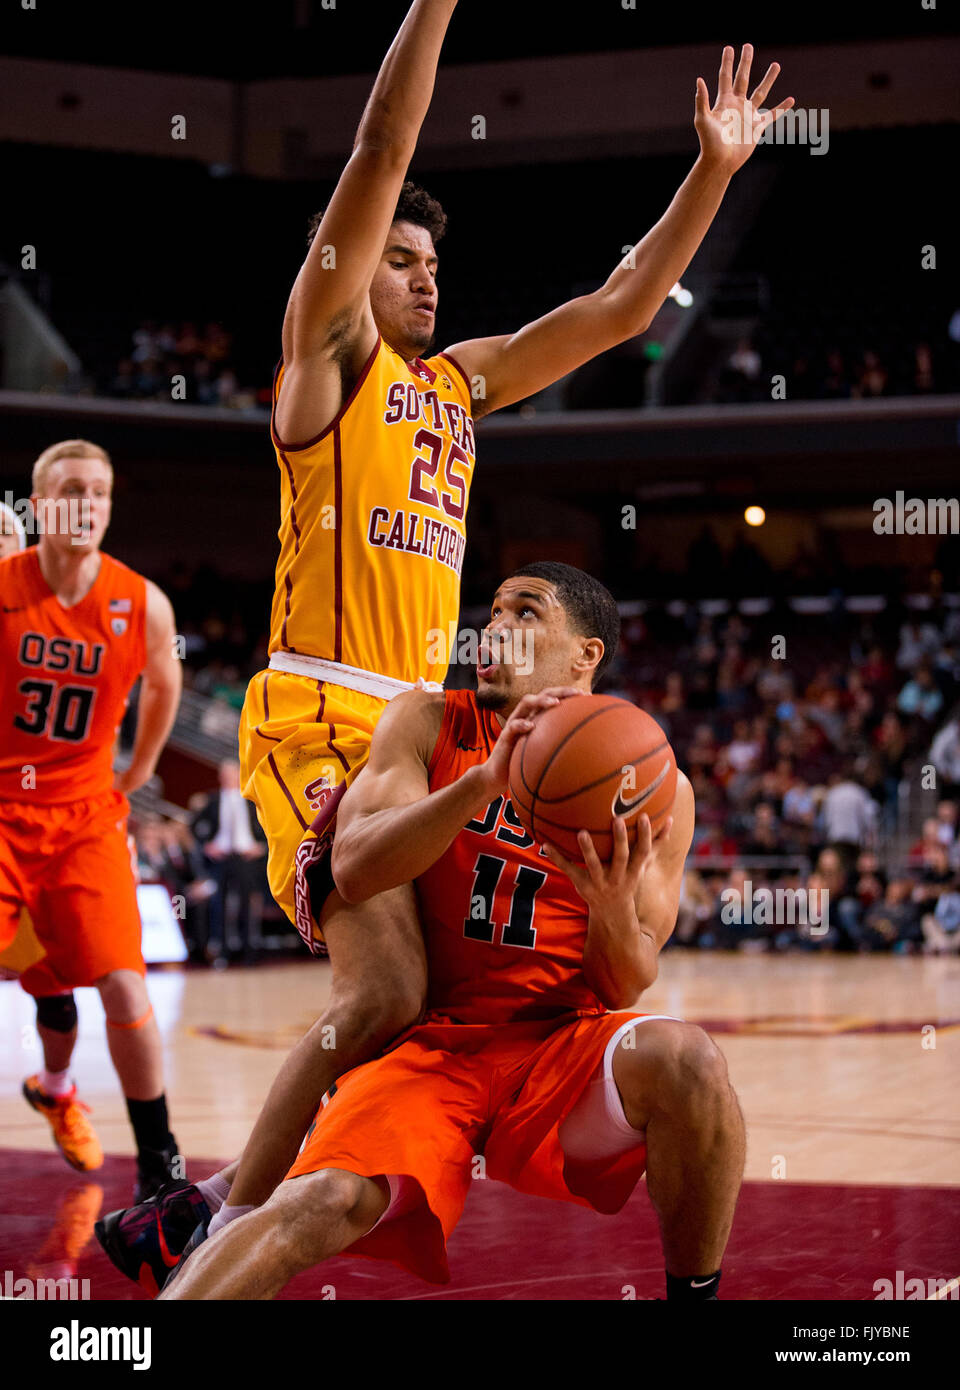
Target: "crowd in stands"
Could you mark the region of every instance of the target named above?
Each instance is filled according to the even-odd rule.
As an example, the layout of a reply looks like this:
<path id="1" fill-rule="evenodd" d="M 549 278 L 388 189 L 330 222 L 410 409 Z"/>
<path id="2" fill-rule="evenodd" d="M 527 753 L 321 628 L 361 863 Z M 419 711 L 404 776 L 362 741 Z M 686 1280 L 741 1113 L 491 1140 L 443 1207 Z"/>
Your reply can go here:
<path id="1" fill-rule="evenodd" d="M 254 388 L 240 379 L 240 370 L 235 356 L 233 335 L 217 322 L 208 322 L 202 330 L 193 322 L 159 324 L 144 319 L 133 332 L 129 352 L 111 370 L 102 374 L 100 386 L 104 394 L 121 399 L 168 401 L 181 400 L 191 404 L 212 405 L 241 409 L 270 406 L 270 385 L 261 383 Z"/>
<path id="2" fill-rule="evenodd" d="M 903 342 L 889 355 L 876 344 L 845 348 L 836 343 L 817 347 L 814 334 L 809 349 L 785 357 L 783 341 L 761 321 L 753 335 L 741 339 L 700 391 L 691 387 L 691 398 L 723 404 L 771 400 L 771 376 L 784 373 L 789 399 L 837 400 L 935 394 L 960 389 L 960 310 L 956 311 L 940 341 Z M 129 351 L 114 367 L 100 373 L 99 388 L 104 394 L 122 399 L 170 401 L 175 378 L 184 379 L 178 398 L 194 404 L 225 406 L 238 409 L 270 408 L 270 385 L 262 380 L 255 387 L 242 380 L 231 333 L 217 322 L 208 322 L 202 330 L 193 322 L 174 324 L 143 320 L 132 333 Z M 626 346 L 606 354 L 566 382 L 561 398 L 567 409 L 637 406 L 643 404 L 643 373 L 649 361 Z"/>
<path id="3" fill-rule="evenodd" d="M 795 356 L 790 364 L 783 361 L 778 354 L 761 351 L 762 342 L 743 337 L 723 364 L 709 399 L 719 404 L 770 401 L 773 375 L 784 372 L 786 394 L 791 399 L 839 400 L 934 394 L 957 389 L 960 384 L 954 356 L 941 349 L 934 351 L 929 342 L 917 342 L 902 348 L 894 361 L 887 361 L 883 354 L 869 347 L 848 353 L 837 346 Z"/>
<path id="4" fill-rule="evenodd" d="M 791 623 L 786 615 L 747 620 L 738 612 L 706 617 L 692 604 L 684 619 L 648 614 L 630 619 L 612 687 L 657 716 L 692 782 L 697 800 L 697 824 L 674 943 L 707 948 L 939 951 L 960 949 L 960 720 L 946 718 L 960 696 L 960 610 L 907 618 L 892 632 L 861 616 L 833 614 Z M 931 811 L 915 844 L 904 847 L 900 828 L 908 808 L 930 804 Z M 826 918 L 818 920 L 823 889 L 828 893 Z M 782 640 L 771 656 L 773 633 Z"/>

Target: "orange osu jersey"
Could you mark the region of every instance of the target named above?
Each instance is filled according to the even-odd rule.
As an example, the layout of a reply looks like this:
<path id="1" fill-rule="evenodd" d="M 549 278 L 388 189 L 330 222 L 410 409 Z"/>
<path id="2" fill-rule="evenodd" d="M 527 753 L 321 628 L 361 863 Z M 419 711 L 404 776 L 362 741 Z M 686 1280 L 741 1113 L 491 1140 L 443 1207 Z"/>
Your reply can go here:
<path id="1" fill-rule="evenodd" d="M 65 608 L 43 578 L 35 546 L 0 561 L 0 801 L 24 801 L 33 804 L 61 804 L 97 796 L 113 788 L 113 749 L 131 686 L 146 662 L 146 581 L 131 569 L 101 552 L 100 569 L 91 590 L 76 604 Z"/>
<path id="2" fill-rule="evenodd" d="M 607 1012 L 584 977 L 582 959 L 588 920 L 588 909 L 565 874 L 550 862 L 519 822 L 508 796 L 498 797 L 460 832 L 444 854 L 415 882 L 428 958 L 428 1010 L 463 1023 L 494 1023 Z M 491 711 L 481 710 L 472 691 L 457 690 L 446 693 L 442 724 L 428 770 L 431 792 L 453 783 L 471 767 L 486 760 L 501 728 Z"/>
<path id="3" fill-rule="evenodd" d="M 467 507 L 475 457 L 470 389 L 461 367 L 444 353 L 410 365 L 379 337 L 351 393 L 330 425 L 312 440 L 284 444 L 270 427 L 281 475 L 280 549 L 271 619 L 269 652 L 286 651 L 333 661 L 408 682 L 442 680 L 448 663 L 437 656 L 449 646 L 449 625 L 457 623 Z M 274 380 L 274 406 L 284 377 L 282 362 Z M 443 632 L 443 644 L 428 635 L 438 629 Z"/>

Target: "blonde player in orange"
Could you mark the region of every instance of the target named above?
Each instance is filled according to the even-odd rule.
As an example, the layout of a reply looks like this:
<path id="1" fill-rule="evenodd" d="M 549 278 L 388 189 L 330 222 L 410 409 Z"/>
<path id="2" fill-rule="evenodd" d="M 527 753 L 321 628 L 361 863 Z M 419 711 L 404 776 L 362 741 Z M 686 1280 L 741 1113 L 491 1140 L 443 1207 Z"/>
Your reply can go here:
<path id="1" fill-rule="evenodd" d="M 542 709 L 588 692 L 616 649 L 619 621 L 613 598 L 596 580 L 566 565 L 542 562 L 525 567 L 500 584 L 488 628 L 491 651 L 478 669 L 478 692 L 412 693 L 396 700 L 378 723 L 367 768 L 343 798 L 332 862 L 338 889 L 353 902 L 415 879 L 429 963 L 428 1012 L 387 1054 L 352 1071 L 329 1094 L 287 1179 L 268 1203 L 188 1252 L 160 1296 L 166 1299 L 270 1299 L 296 1274 L 339 1252 L 390 1260 L 437 1284 L 450 1280 L 445 1249 L 477 1171 L 526 1192 L 615 1212 L 622 1207 L 643 1171 L 660 1223 L 669 1299 L 715 1299 L 744 1164 L 743 1123 L 722 1055 L 703 1030 L 676 1018 L 635 1012 L 635 1001 L 657 976 L 657 955 L 674 928 L 684 863 L 695 825 L 691 784 L 681 773 L 671 816 L 654 838 L 645 815 L 632 851 L 623 819 L 614 819 L 614 855 L 604 866 L 587 832 L 578 837 L 585 863 L 576 866 L 525 833 L 508 798 L 511 749 Z M 532 667 L 494 661 L 497 639 L 506 637 L 502 650 L 532 649 Z"/>
<path id="2" fill-rule="evenodd" d="M 25 908 L 44 955 L 19 974 L 21 986 L 37 1000 L 37 1022 L 44 1055 L 44 1070 L 24 1081 L 24 1098 L 51 1123 L 54 1140 L 73 1167 L 87 1171 L 102 1164 L 102 1151 L 67 1072 L 77 1033 L 73 987 L 96 986 L 105 1008 L 109 1050 L 123 1090 L 137 1146 L 137 1201 L 148 1196 L 178 1171 L 176 1145 L 167 1120 L 159 1034 L 146 991 L 135 885 L 126 828 L 127 793 L 148 781 L 175 717 L 182 682 L 171 604 L 157 587 L 99 549 L 111 515 L 112 468 L 105 450 L 85 440 L 66 440 L 45 450 L 34 464 L 32 486 L 39 543 L 0 560 L 0 950 L 11 943 Z M 143 674 L 132 764 L 117 777 L 111 768 L 115 741 L 131 686 Z"/>
<path id="3" fill-rule="evenodd" d="M 270 888 L 313 952 L 328 951 L 333 968 L 331 996 L 323 1015 L 283 1064 L 240 1160 L 206 1183 L 202 1193 L 218 1226 L 264 1201 L 289 1167 L 323 1090 L 343 1071 L 375 1053 L 421 1013 L 426 967 L 411 887 L 404 885 L 354 906 L 335 893 L 322 851 L 333 835 L 338 802 L 367 759 L 373 730 L 391 699 L 420 682 L 436 688 L 446 672 L 439 639 L 456 625 L 477 419 L 542 389 L 648 326 L 702 242 L 734 173 L 752 153 L 753 138 L 794 103 L 792 98 L 762 116 L 756 114 L 780 70 L 774 63 L 748 98 L 752 48 L 745 46 L 735 75 L 733 48 L 724 49 L 716 104 L 710 108 L 706 82 L 698 78 L 695 121 L 701 152 L 666 212 L 596 292 L 577 297 L 515 333 L 466 341 L 431 357 L 438 296 L 436 244 L 446 224 L 440 205 L 405 179 L 431 98 L 441 46 L 457 0 L 415 0 L 377 77 L 349 161 L 321 218 L 286 308 L 271 430 L 281 477 L 281 543 L 271 624 L 269 669 L 255 676 L 248 689 L 239 736 L 245 794 L 255 802 L 268 839 Z M 114 1213 L 108 1251 L 122 1269 L 157 1261 L 119 1231 L 125 1216 Z M 149 1232 L 166 1219 L 166 1198 L 161 1211 L 132 1216 L 132 1230 Z M 176 1197 L 164 1243 L 180 1240 Z M 730 140 L 732 113 L 746 138 Z M 495 254 L 510 254 L 508 233 Z"/>
<path id="4" fill-rule="evenodd" d="M 24 909 L 21 913 L 19 926 L 14 941 L 0 952 L 0 979 L 16 979 L 27 967 L 40 959 L 44 953 L 36 938 L 28 914 Z M 20 517 L 15 510 L 4 503 L 0 503 L 0 560 L 25 549 L 27 544 L 26 530 Z"/>

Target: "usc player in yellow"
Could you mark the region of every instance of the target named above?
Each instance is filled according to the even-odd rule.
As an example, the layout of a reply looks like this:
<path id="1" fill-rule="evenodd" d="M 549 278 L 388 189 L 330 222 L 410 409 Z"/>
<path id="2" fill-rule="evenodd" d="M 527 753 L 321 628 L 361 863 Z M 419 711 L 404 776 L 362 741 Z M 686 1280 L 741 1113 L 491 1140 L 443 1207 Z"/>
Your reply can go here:
<path id="1" fill-rule="evenodd" d="M 212 1208 L 229 1196 L 212 1229 L 264 1202 L 286 1173 L 324 1093 L 340 1074 L 374 1055 L 420 1016 L 425 988 L 424 948 L 409 884 L 352 907 L 334 891 L 328 865 L 336 805 L 366 761 L 373 727 L 389 701 L 415 685 L 437 686 L 444 674 L 429 635 L 456 622 L 468 500 L 475 455 L 474 425 L 480 417 L 539 391 L 590 359 L 646 328 L 689 263 L 719 207 L 732 174 L 750 155 L 756 135 L 794 102 L 758 114 L 779 70 L 774 63 L 748 98 L 752 48 L 745 46 L 735 75 L 733 48 L 724 49 L 716 103 L 710 108 L 707 83 L 698 77 L 695 118 L 700 154 L 664 215 L 595 293 L 577 297 L 515 333 L 467 341 L 430 356 L 438 300 L 436 243 L 446 226 L 440 205 L 405 179 L 432 93 L 441 46 L 457 0 L 414 0 L 376 79 L 348 162 L 321 218 L 287 304 L 271 425 L 281 480 L 280 555 L 272 614 L 269 666 L 249 686 L 239 735 L 245 795 L 254 800 L 269 841 L 268 872 L 272 891 L 313 951 L 328 950 L 333 969 L 331 997 L 324 1013 L 281 1068 L 240 1162 L 201 1186 L 200 1197 Z M 152 1259 L 135 1234 L 158 1223 L 114 1217 L 104 1246 L 122 1269 Z M 733 125 L 749 134 L 742 141 L 728 138 Z"/>

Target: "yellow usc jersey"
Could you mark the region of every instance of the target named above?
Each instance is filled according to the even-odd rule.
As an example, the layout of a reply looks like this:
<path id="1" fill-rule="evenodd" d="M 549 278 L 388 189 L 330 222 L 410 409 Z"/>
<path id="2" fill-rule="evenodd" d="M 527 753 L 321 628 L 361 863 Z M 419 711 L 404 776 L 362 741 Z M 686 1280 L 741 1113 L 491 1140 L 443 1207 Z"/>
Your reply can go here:
<path id="1" fill-rule="evenodd" d="M 443 680 L 446 666 L 427 660 L 448 645 L 427 635 L 439 629 L 445 638 L 458 617 L 460 580 L 465 544 L 465 521 L 475 456 L 470 387 L 462 368 L 445 353 L 409 364 L 379 337 L 351 393 L 330 425 L 312 440 L 286 445 L 270 425 L 281 474 L 281 546 L 271 618 L 270 653 L 284 651 L 325 659 L 408 682 Z M 274 407 L 284 375 L 281 362 L 274 383 Z"/>

